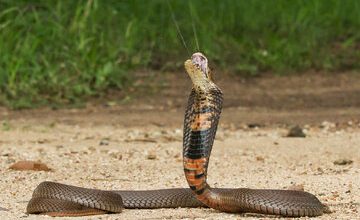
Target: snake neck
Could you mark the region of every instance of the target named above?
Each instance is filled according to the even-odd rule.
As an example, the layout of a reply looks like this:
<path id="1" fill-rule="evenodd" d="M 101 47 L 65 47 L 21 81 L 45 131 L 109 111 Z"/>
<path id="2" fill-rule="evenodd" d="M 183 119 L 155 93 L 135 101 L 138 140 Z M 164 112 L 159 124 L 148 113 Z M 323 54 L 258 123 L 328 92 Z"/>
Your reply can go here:
<path id="1" fill-rule="evenodd" d="M 222 108 L 222 91 L 213 83 L 212 83 L 205 86 L 206 90 L 194 86 L 190 95 L 187 108 L 185 113 L 184 128 L 183 153 L 183 162 L 185 175 L 188 183 L 196 198 L 209 207 L 225 211 L 229 211 L 230 206 L 225 205 L 216 192 L 212 191 L 207 182 L 207 171 L 211 152 Z"/>

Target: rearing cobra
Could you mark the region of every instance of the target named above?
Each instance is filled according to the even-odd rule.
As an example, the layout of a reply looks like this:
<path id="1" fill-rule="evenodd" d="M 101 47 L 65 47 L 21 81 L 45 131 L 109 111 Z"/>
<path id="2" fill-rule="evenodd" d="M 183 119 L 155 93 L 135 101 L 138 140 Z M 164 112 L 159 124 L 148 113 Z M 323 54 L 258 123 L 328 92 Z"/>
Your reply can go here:
<path id="1" fill-rule="evenodd" d="M 51 182 L 43 182 L 35 189 L 32 198 L 27 205 L 27 213 L 34 214 L 45 214 L 53 216 L 75 216 L 121 212 L 123 208 L 164 208 L 187 207 L 210 207 L 224 212 L 241 213 L 248 212 L 298 217 L 303 216 L 315 216 L 322 215 L 326 207 L 312 194 L 303 191 L 238 188 L 211 188 L 207 183 L 207 169 L 212 148 L 216 133 L 222 107 L 222 93 L 218 86 L 213 82 L 207 59 L 202 53 L 195 53 L 184 65 L 187 72 L 191 79 L 193 86 L 189 97 L 184 120 L 183 153 L 183 163 L 185 175 L 190 189 L 181 188 L 141 191 L 107 191 L 77 187 Z"/>

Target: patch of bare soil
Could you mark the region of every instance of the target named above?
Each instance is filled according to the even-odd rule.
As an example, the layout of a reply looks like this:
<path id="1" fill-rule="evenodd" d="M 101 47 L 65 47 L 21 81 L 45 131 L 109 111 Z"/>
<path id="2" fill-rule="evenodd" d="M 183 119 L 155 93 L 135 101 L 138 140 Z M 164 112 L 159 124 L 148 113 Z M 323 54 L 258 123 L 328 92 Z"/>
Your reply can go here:
<path id="1" fill-rule="evenodd" d="M 360 120 L 360 73 L 338 73 L 337 74 L 313 73 L 291 76 L 267 76 L 256 78 L 243 78 L 227 74 L 216 75 L 217 83 L 224 93 L 224 109 L 221 122 L 227 124 L 232 124 L 237 127 L 253 123 L 264 125 L 284 124 L 288 125 L 297 124 L 319 124 L 326 120 L 339 124 L 354 120 Z M 99 99 L 89 103 L 85 109 L 67 109 L 57 110 L 45 109 L 10 111 L 0 107 L 0 119 L 5 120 L 27 120 L 50 122 L 64 121 L 66 123 L 85 123 L 114 124 L 132 126 L 162 125 L 168 127 L 181 127 L 183 119 L 183 114 L 191 87 L 191 83 L 185 73 L 180 73 L 159 74 L 146 72 L 137 75 L 136 89 L 129 91 L 128 95 L 120 99 L 117 94 L 106 99 Z M 87 116 L 87 120 L 83 120 L 85 115 Z"/>
<path id="2" fill-rule="evenodd" d="M 360 205 L 360 116 L 360 74 L 310 74 L 287 77 L 267 77 L 247 79 L 230 76 L 217 76 L 219 86 L 224 90 L 225 102 L 222 117 L 209 168 L 209 183 L 215 187 L 279 188 L 300 187 L 314 194 L 324 203 L 329 205 L 332 213 L 312 219 L 359 219 Z M 131 95 L 130 102 L 114 102 L 115 96 L 109 101 L 97 100 L 83 109 L 69 109 L 55 110 L 45 109 L 14 111 L 0 108 L 0 219 L 37 219 L 48 218 L 25 214 L 25 208 L 33 190 L 41 181 L 50 180 L 84 187 L 104 189 L 152 189 L 178 187 L 187 187 L 182 168 L 181 150 L 183 113 L 190 88 L 190 81 L 182 73 L 168 74 L 164 77 L 151 76 L 151 83 L 143 83 L 148 81 L 149 75 L 142 76 L 148 80 L 138 80 L 139 88 Z M 221 213 L 210 209 L 180 209 L 127 210 L 119 214 L 88 217 L 83 219 L 242 219 L 271 219 L 269 216 Z M 18 171 L 9 168 L 13 163 L 25 160 L 37 161 L 46 164 L 52 171 Z M 301 138 L 287 137 L 289 129 L 298 124 L 306 137 Z"/>

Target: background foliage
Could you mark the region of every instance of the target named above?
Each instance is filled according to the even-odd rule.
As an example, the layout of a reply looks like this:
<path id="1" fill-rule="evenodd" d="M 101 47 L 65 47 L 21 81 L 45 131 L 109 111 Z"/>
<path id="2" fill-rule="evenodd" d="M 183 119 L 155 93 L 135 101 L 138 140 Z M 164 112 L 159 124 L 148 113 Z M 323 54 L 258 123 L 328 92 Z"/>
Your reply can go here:
<path id="1" fill-rule="evenodd" d="M 200 48 L 207 56 L 219 66 L 235 73 L 256 75 L 262 72 L 272 72 L 276 74 L 287 74 L 312 69 L 332 72 L 353 69 L 358 70 L 360 66 L 360 1 L 354 0 L 275 0 L 271 1 L 255 0 L 199 0 L 195 1 L 175 0 L 131 0 L 127 1 L 109 0 L 64 0 L 60 1 L 38 0 L 0 0 L 0 103 L 16 108 L 29 107 L 52 103 L 72 103 L 87 97 L 105 93 L 110 88 L 120 89 L 131 84 L 131 72 L 139 68 L 169 70 L 180 68 L 183 62 L 196 48 L 194 30 L 195 28 Z M 184 47 L 177 33 L 172 14 L 178 23 L 187 45 L 189 53 Z"/>

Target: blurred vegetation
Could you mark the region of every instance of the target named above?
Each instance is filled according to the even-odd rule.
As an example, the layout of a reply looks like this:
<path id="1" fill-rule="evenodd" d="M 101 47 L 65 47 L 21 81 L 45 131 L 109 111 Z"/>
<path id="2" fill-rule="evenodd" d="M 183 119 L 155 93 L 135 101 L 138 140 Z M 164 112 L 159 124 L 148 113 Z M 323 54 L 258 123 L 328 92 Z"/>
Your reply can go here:
<path id="1" fill-rule="evenodd" d="M 199 0 L 195 1 L 177 0 L 130 0 L 126 1 L 110 0 L 60 0 L 56 1 L 42 0 L 0 0 L 0 103 L 14 108 L 32 107 L 52 103 L 71 104 L 88 97 L 106 93 L 110 89 L 121 89 L 131 84 L 131 72 L 140 69 L 174 70 L 181 67 L 184 60 L 189 56 L 178 35 L 175 24 L 171 18 L 173 13 L 191 53 L 196 51 L 194 27 L 196 31 L 201 51 L 205 53 L 212 62 L 235 73 L 255 75 L 265 72 L 280 74 L 305 71 L 310 69 L 332 71 L 360 69 L 360 1 L 354 0 L 267 0 Z"/>

